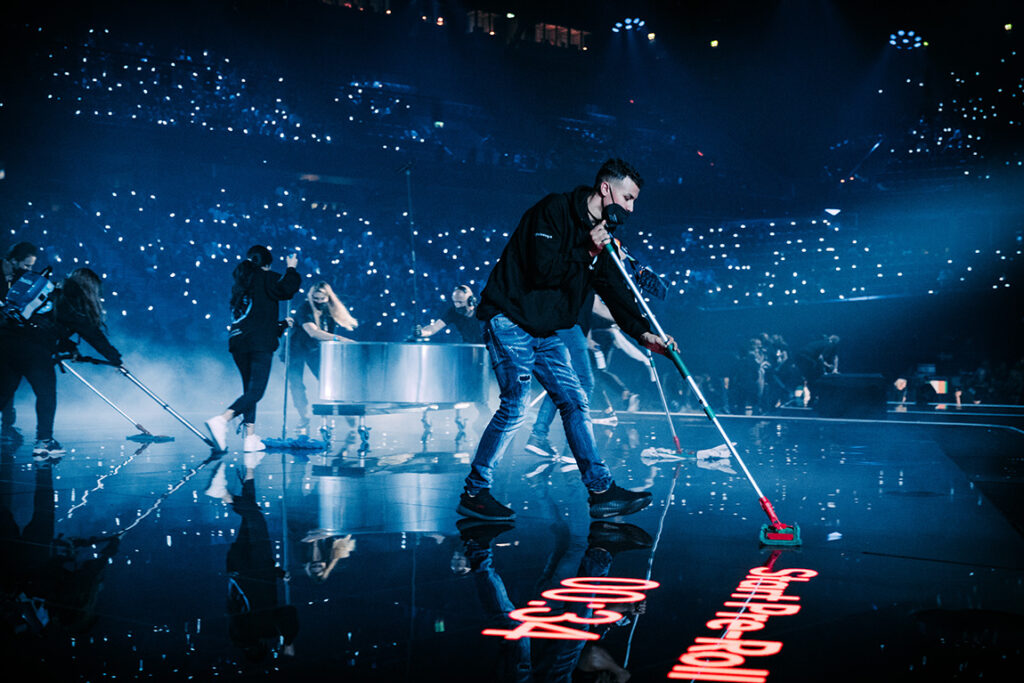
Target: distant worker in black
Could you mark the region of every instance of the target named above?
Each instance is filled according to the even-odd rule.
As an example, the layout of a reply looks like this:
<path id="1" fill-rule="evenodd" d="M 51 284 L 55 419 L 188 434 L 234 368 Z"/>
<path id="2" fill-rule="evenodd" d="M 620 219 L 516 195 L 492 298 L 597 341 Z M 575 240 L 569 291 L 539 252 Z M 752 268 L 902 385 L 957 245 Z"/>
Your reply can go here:
<path id="1" fill-rule="evenodd" d="M 806 383 L 811 395 L 812 403 L 819 392 L 820 381 L 826 374 L 839 374 L 839 359 L 838 352 L 840 341 L 840 337 L 836 335 L 824 335 L 821 339 L 810 343 L 802 347 L 795 355 L 793 359 Z"/>
<path id="2" fill-rule="evenodd" d="M 456 286 L 451 296 L 451 304 L 440 317 L 434 320 L 428 325 L 418 328 L 415 338 L 420 339 L 429 338 L 443 330 L 447 325 L 456 329 L 464 343 L 477 344 L 483 344 L 483 334 L 481 322 L 476 317 L 478 301 L 470 286 L 465 284 L 461 284 Z"/>

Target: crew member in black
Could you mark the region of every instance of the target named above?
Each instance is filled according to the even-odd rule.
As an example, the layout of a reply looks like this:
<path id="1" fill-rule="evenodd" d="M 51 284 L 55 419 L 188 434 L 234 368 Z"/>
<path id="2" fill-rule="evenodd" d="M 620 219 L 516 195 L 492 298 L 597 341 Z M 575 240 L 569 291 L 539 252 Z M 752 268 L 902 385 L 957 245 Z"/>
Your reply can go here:
<path id="1" fill-rule="evenodd" d="M 283 323 L 278 322 L 279 302 L 291 299 L 301 286 L 301 279 L 295 268 L 298 263 L 298 255 L 292 254 L 285 258 L 287 269 L 283 275 L 270 270 L 273 258 L 269 249 L 261 245 L 254 245 L 246 252 L 246 259 L 234 269 L 230 304 L 232 315 L 229 337 L 229 349 L 242 378 L 243 392 L 223 413 L 207 420 L 205 424 L 219 451 L 226 451 L 227 428 L 229 421 L 242 414 L 244 429 L 243 450 L 248 452 L 264 450 L 265 446 L 255 432 L 256 405 L 264 394 L 269 377 L 273 354 L 277 347 Z"/>
<path id="2" fill-rule="evenodd" d="M 13 283 L 24 273 L 32 269 L 38 257 L 39 250 L 34 244 L 27 242 L 20 242 L 10 248 L 0 264 L 3 276 L 0 282 L 0 301 L 5 299 Z M 23 438 L 19 430 L 14 426 L 16 421 L 16 411 L 13 403 L 14 399 L 12 391 L 11 399 L 1 406 L 2 418 L 0 422 L 0 437 L 4 442 L 19 445 L 23 442 Z"/>
<path id="3" fill-rule="evenodd" d="M 500 389 L 501 404 L 482 435 L 457 510 L 462 515 L 491 520 L 514 519 L 513 511 L 493 498 L 490 492 L 494 466 L 509 446 L 524 418 L 531 377 L 534 373 L 561 413 L 566 437 L 590 496 L 590 515 L 596 518 L 635 513 L 651 502 L 651 493 L 629 491 L 617 486 L 597 451 L 587 397 L 569 360 L 568 350 L 555 331 L 573 327 L 592 288 L 608 305 L 622 330 L 653 351 L 666 352 L 661 339 L 653 333 L 605 248 L 611 241 L 608 229 L 621 223 L 630 213 L 643 181 L 635 169 L 620 159 L 610 159 L 598 171 L 594 185 L 547 196 L 525 213 L 488 279 L 477 314 L 484 323 L 484 337 Z"/>
<path id="4" fill-rule="evenodd" d="M 121 365 L 121 355 L 111 344 L 103 332 L 104 313 L 101 302 L 101 280 L 95 272 L 87 268 L 78 268 L 54 292 L 52 309 L 44 313 L 36 313 L 25 326 L 5 321 L 0 329 L 0 406 L 11 400 L 21 379 L 26 378 L 36 394 L 37 436 L 32 454 L 40 459 L 59 459 L 65 452 L 61 444 L 52 437 L 56 407 L 56 380 L 53 355 L 59 350 L 73 345 L 69 339 L 76 333 L 114 365 Z"/>
<path id="5" fill-rule="evenodd" d="M 809 390 L 811 403 L 815 403 L 820 389 L 820 381 L 826 374 L 839 374 L 839 367 L 838 349 L 841 339 L 836 335 L 824 335 L 821 339 L 809 343 L 801 348 L 794 357 L 794 363 L 798 368 Z"/>
<path id="6" fill-rule="evenodd" d="M 321 280 L 310 288 L 305 299 L 295 312 L 294 325 L 287 373 L 288 381 L 294 404 L 300 416 L 299 434 L 307 433 L 309 420 L 307 396 L 303 376 L 305 367 L 309 367 L 315 378 L 319 379 L 320 360 L 319 341 L 353 341 L 338 334 L 339 327 L 352 332 L 359 324 L 338 298 L 329 283 Z"/>
<path id="7" fill-rule="evenodd" d="M 477 300 L 471 288 L 465 284 L 457 285 L 452 294 L 452 305 L 444 312 L 440 318 L 433 321 L 428 325 L 418 329 L 417 338 L 428 338 L 439 332 L 447 326 L 452 326 L 457 330 L 464 343 L 477 344 L 483 343 L 482 326 L 476 315 Z"/>

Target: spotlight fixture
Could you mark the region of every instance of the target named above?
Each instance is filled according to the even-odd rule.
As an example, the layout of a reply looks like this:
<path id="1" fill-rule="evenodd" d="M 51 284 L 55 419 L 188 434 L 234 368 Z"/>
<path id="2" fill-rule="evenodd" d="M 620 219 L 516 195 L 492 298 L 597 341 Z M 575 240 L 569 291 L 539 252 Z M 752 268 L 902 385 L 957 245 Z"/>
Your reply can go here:
<path id="1" fill-rule="evenodd" d="M 912 30 L 900 30 L 889 35 L 889 44 L 899 49 L 913 49 L 922 47 L 926 45 L 921 35 Z"/>
<path id="2" fill-rule="evenodd" d="M 615 23 L 611 31 L 617 33 L 624 31 L 640 31 L 646 24 L 645 20 L 635 17 L 629 17 Z"/>

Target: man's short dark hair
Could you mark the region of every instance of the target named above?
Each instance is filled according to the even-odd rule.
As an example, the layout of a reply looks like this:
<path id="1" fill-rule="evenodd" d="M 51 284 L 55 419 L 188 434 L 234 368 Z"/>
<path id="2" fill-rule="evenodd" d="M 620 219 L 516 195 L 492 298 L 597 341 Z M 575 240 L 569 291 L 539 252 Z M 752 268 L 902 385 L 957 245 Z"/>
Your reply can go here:
<path id="1" fill-rule="evenodd" d="M 30 256 L 39 258 L 39 249 L 33 244 L 29 242 L 21 242 L 12 246 L 4 257 L 8 260 L 14 262 L 19 262 Z"/>
<path id="2" fill-rule="evenodd" d="M 627 162 L 618 158 L 609 158 L 601 167 L 596 176 L 594 185 L 595 189 L 599 188 L 602 182 L 613 180 L 621 180 L 627 178 L 631 178 L 636 184 L 638 188 L 642 188 L 644 183 L 643 179 L 635 168 Z"/>

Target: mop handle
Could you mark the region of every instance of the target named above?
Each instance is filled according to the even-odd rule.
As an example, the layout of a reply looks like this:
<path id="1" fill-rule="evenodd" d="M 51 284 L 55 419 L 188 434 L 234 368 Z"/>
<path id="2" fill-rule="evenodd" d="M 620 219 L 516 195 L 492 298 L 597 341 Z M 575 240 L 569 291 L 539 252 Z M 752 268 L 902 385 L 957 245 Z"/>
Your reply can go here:
<path id="1" fill-rule="evenodd" d="M 775 512 L 772 504 L 767 497 L 761 496 L 760 501 L 759 501 L 762 508 L 774 526 L 778 528 L 785 526 L 779 520 Z"/>
<path id="2" fill-rule="evenodd" d="M 291 337 L 293 333 L 293 328 L 286 331 L 284 343 L 284 355 L 285 377 L 283 397 L 282 423 L 281 438 L 284 441 L 287 437 L 288 392 L 289 388 L 290 356 Z M 304 374 L 305 367 L 301 365 L 301 370 Z"/>
<path id="3" fill-rule="evenodd" d="M 171 406 L 161 399 L 123 366 L 118 366 L 118 370 L 126 377 L 157 403 L 208 445 L 215 448 L 216 446 L 207 436 L 203 434 L 188 421 L 174 410 Z"/>
<path id="4" fill-rule="evenodd" d="M 724 440 L 731 454 L 739 464 L 761 500 L 767 500 L 741 457 L 721 425 L 717 417 L 706 401 L 678 353 L 669 344 L 669 339 L 618 255 L 614 248 L 609 248 L 603 250 L 608 253 L 622 275 L 626 283 L 648 319 L 655 328 L 663 343 L 666 347 L 666 354 L 686 380 L 705 413 L 715 426 Z"/>
<path id="5" fill-rule="evenodd" d="M 683 450 L 672 420 L 670 410 L 667 401 L 654 360 L 653 355 L 650 349 L 645 349 L 649 361 L 652 376 L 658 388 L 660 398 L 677 452 L 682 454 Z"/>
<path id="6" fill-rule="evenodd" d="M 530 408 L 534 407 L 538 403 L 548 396 L 546 390 L 542 390 L 538 395 L 531 400 L 527 407 Z"/>
<path id="7" fill-rule="evenodd" d="M 94 392 L 105 402 L 133 425 L 137 429 L 147 436 L 153 436 L 148 430 L 122 410 L 79 373 L 63 360 L 58 361 L 62 368 L 72 374 Z"/>

